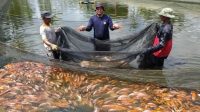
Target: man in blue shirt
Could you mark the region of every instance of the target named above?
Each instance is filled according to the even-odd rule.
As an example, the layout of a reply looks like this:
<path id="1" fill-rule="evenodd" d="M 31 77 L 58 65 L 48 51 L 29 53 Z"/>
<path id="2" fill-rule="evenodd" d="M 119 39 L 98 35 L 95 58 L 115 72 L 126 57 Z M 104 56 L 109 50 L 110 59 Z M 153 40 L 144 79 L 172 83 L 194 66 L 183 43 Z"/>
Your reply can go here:
<path id="1" fill-rule="evenodd" d="M 105 41 L 110 39 L 109 32 L 109 27 L 111 31 L 112 30 L 118 29 L 120 28 L 118 24 L 113 24 L 112 20 L 108 15 L 104 14 L 105 8 L 104 10 L 104 6 L 100 3 L 97 3 L 96 6 L 96 15 L 95 15 L 91 17 L 87 26 L 80 26 L 79 29 L 81 31 L 91 31 L 93 27 L 94 29 L 94 38 L 96 39 Z M 110 45 L 106 44 L 100 44 L 94 41 L 94 46 L 96 51 L 109 51 L 110 49 Z"/>

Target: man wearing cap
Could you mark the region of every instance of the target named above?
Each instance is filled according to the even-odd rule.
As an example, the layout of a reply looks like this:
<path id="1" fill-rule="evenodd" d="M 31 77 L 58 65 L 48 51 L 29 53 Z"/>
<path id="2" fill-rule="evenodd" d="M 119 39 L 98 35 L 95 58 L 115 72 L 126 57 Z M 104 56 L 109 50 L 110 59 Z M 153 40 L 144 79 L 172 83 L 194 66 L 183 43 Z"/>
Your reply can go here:
<path id="1" fill-rule="evenodd" d="M 117 24 L 113 24 L 112 20 L 108 15 L 104 14 L 105 9 L 104 8 L 103 4 L 99 3 L 97 3 L 96 6 L 96 15 L 95 15 L 91 17 L 87 26 L 80 26 L 79 29 L 81 31 L 91 31 L 93 27 L 94 29 L 94 38 L 96 39 L 105 41 L 110 39 L 109 32 L 109 27 L 111 31 L 112 30 L 119 29 L 119 25 Z M 94 46 L 96 51 L 108 51 L 110 50 L 110 46 L 105 44 L 97 44 L 94 40 Z"/>
<path id="2" fill-rule="evenodd" d="M 173 26 L 171 22 L 171 18 L 172 18 L 176 17 L 173 14 L 173 9 L 169 8 L 165 8 L 161 10 L 162 11 L 158 13 L 162 22 L 160 25 L 157 25 L 157 34 L 154 39 L 153 44 L 153 45 L 145 50 L 144 51 L 140 56 L 139 68 L 154 68 L 158 69 L 163 67 L 164 61 L 168 56 L 169 55 L 172 48 L 172 40 L 173 30 Z"/>
<path id="3" fill-rule="evenodd" d="M 44 11 L 41 15 L 41 17 L 43 21 L 43 23 L 40 27 L 40 34 L 42 37 L 43 42 L 46 49 L 51 52 L 54 58 L 55 59 L 59 59 L 60 53 L 59 55 L 58 46 L 56 44 L 56 32 L 52 26 L 51 25 L 51 20 L 53 16 L 50 12 L 46 11 Z M 49 56 L 49 53 L 48 54 Z"/>

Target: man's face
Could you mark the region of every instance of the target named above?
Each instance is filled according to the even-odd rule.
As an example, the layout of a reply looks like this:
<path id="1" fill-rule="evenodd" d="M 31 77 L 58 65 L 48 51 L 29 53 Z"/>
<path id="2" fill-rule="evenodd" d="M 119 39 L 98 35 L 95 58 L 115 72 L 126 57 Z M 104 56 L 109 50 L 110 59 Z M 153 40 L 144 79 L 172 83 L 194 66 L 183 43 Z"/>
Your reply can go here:
<path id="1" fill-rule="evenodd" d="M 165 21 L 169 19 L 170 18 L 160 15 L 160 17 L 161 21 Z"/>
<path id="2" fill-rule="evenodd" d="M 97 7 L 96 9 L 96 13 L 97 15 L 101 15 L 105 12 L 104 11 L 102 7 Z"/>
<path id="3" fill-rule="evenodd" d="M 44 22 L 47 24 L 51 23 L 51 20 L 53 19 L 49 18 L 44 18 Z"/>

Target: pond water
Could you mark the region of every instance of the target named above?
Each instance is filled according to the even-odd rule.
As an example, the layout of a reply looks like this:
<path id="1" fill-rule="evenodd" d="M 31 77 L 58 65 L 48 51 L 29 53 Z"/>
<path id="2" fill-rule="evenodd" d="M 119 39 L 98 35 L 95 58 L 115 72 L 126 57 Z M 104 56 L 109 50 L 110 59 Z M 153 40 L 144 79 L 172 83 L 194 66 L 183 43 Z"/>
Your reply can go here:
<path id="1" fill-rule="evenodd" d="M 117 77 L 126 79 L 131 80 L 148 81 L 146 80 L 153 81 L 163 83 L 167 83 L 168 86 L 171 86 L 193 88 L 200 89 L 200 80 L 199 71 L 200 65 L 200 36 L 199 38 L 200 32 L 200 11 L 198 3 L 194 4 L 173 2 L 155 0 L 116 0 L 112 1 L 108 0 L 103 0 L 106 5 L 106 13 L 112 17 L 114 23 L 119 23 L 123 27 L 119 30 L 110 32 L 111 38 L 119 38 L 130 34 L 143 28 L 150 23 L 155 21 L 159 21 L 157 13 L 164 7 L 170 7 L 174 9 L 176 13 L 176 17 L 173 22 L 174 24 L 173 48 L 171 53 L 169 57 L 165 62 L 164 68 L 162 71 L 158 70 L 154 71 L 124 70 L 116 70 L 111 73 Z M 63 26 L 68 26 L 76 30 L 80 25 L 87 25 L 88 20 L 91 15 L 95 14 L 94 9 L 94 4 L 80 4 L 78 0 L 11 0 L 9 6 L 3 7 L 8 11 L 1 11 L 0 32 L 0 40 L 5 43 L 9 45 L 14 46 L 21 49 L 41 55 L 45 55 L 44 49 L 39 32 L 39 28 L 42 21 L 40 17 L 41 11 L 48 10 L 55 14 L 55 17 L 52 24 L 56 27 Z M 86 35 L 93 36 L 92 32 L 82 32 Z M 99 69 L 97 73 L 107 73 L 107 71 Z M 4 60 L 0 59 L 1 63 L 5 64 Z M 121 74 L 128 74 L 125 76 Z M 1 2 L 6 0 L 0 0 Z"/>

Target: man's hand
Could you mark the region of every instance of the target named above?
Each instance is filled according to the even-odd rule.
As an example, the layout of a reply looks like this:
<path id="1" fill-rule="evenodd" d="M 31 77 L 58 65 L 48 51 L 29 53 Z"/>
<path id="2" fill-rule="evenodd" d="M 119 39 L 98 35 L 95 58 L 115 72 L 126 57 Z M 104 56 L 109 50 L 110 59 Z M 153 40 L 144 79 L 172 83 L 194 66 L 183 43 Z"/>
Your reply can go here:
<path id="1" fill-rule="evenodd" d="M 58 46 L 54 44 L 51 44 L 51 49 L 54 50 L 58 50 Z"/>
<path id="2" fill-rule="evenodd" d="M 113 29 L 119 29 L 120 27 L 120 25 L 118 24 L 113 24 Z"/>
<path id="3" fill-rule="evenodd" d="M 142 54 L 146 55 L 151 53 L 151 48 L 146 48 L 148 49 L 143 50 L 141 54 Z"/>
<path id="4" fill-rule="evenodd" d="M 60 32 L 61 31 L 61 27 L 59 27 L 55 29 L 55 32 Z"/>
<path id="5" fill-rule="evenodd" d="M 78 30 L 81 31 L 85 31 L 86 27 L 87 26 L 82 25 L 80 26 L 79 26 Z"/>

